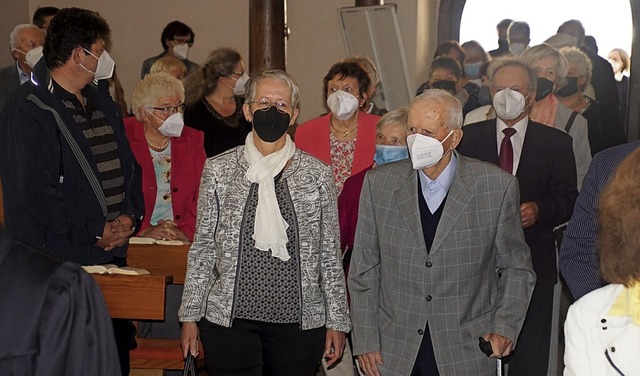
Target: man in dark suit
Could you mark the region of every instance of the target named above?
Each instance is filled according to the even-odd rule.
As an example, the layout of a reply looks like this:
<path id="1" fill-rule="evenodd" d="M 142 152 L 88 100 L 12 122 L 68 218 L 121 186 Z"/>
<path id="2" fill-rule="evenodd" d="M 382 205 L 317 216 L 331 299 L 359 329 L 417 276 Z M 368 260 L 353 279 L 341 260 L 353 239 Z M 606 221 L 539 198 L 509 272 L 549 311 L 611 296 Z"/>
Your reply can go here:
<path id="1" fill-rule="evenodd" d="M 35 25 L 29 24 L 20 24 L 15 27 L 10 35 L 10 49 L 15 62 L 8 66 L 0 69 L 0 112 L 1 112 L 12 93 L 22 84 L 28 81 L 31 73 L 31 67 L 27 62 L 26 56 L 29 51 L 35 48 L 43 45 L 45 35 L 43 31 Z"/>
<path id="2" fill-rule="evenodd" d="M 598 203 L 600 194 L 623 159 L 640 147 L 640 141 L 636 141 L 610 148 L 597 154 L 593 159 L 585 176 L 580 193 L 576 201 L 574 211 L 563 238 L 562 244 L 559 255 L 560 261 L 560 269 L 574 298 L 579 299 L 584 295 L 605 285 L 600 276 L 599 267 L 598 244 L 597 245 L 599 223 L 598 216 Z"/>
<path id="3" fill-rule="evenodd" d="M 561 131 L 529 120 L 528 114 L 536 92 L 536 73 L 521 61 L 511 59 L 496 62 L 490 75 L 493 100 L 498 118 L 469 125 L 464 128 L 465 135 L 459 147 L 461 154 L 497 164 L 516 176 L 519 182 L 521 219 L 526 241 L 531 250 L 533 266 L 537 276 L 536 285 L 519 340 L 518 347 L 509 361 L 511 375 L 545 375 L 547 371 L 552 317 L 553 290 L 557 277 L 555 240 L 553 234 L 553 228 L 569 220 L 578 191 L 576 187 L 576 169 L 571 137 Z"/>

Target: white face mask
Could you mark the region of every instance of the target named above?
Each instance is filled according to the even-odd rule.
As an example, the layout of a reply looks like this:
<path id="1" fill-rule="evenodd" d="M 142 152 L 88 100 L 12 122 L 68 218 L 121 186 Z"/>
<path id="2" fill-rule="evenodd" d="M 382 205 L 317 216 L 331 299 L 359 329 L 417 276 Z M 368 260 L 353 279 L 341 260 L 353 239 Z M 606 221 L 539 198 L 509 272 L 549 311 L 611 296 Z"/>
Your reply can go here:
<path id="1" fill-rule="evenodd" d="M 437 139 L 420 134 L 412 134 L 407 137 L 407 145 L 414 170 L 419 170 L 433 166 L 439 162 L 444 156 L 444 150 L 442 144 L 453 133 L 452 129 L 447 136 L 442 141 L 438 141 Z"/>
<path id="2" fill-rule="evenodd" d="M 173 46 L 172 50 L 173 56 L 181 60 L 185 60 L 187 58 L 189 49 L 189 45 L 187 43 L 184 43 Z"/>
<path id="3" fill-rule="evenodd" d="M 99 58 L 92 53 L 86 49 L 84 49 L 87 53 L 93 57 L 98 61 L 95 72 L 90 70 L 80 63 L 81 66 L 87 71 L 94 74 L 94 80 L 99 80 L 111 78 L 116 64 L 105 49 Z"/>
<path id="4" fill-rule="evenodd" d="M 249 78 L 249 77 L 245 72 L 241 77 L 237 79 L 233 89 L 235 95 L 244 95 L 245 93 L 245 85 Z"/>
<path id="5" fill-rule="evenodd" d="M 43 46 L 39 46 L 32 49 L 26 53 L 25 58 L 27 64 L 32 68 L 34 67 L 43 55 Z"/>
<path id="6" fill-rule="evenodd" d="M 180 137 L 184 127 L 184 123 L 182 113 L 176 112 L 163 121 L 160 127 L 158 128 L 159 132 L 166 136 L 171 137 Z M 152 115 L 160 120 L 156 115 L 150 112 Z"/>
<path id="7" fill-rule="evenodd" d="M 504 88 L 493 95 L 493 105 L 498 117 L 504 120 L 512 120 L 518 117 L 524 110 L 526 106 L 526 98 L 520 93 L 509 88 Z"/>
<path id="8" fill-rule="evenodd" d="M 330 110 L 335 117 L 340 120 L 346 120 L 350 118 L 357 110 L 359 106 L 359 102 L 357 98 L 353 95 L 346 92 L 342 90 L 338 90 L 327 97 L 327 105 Z"/>
<path id="9" fill-rule="evenodd" d="M 511 52 L 515 57 L 519 57 L 525 50 L 526 49 L 526 45 L 522 43 L 513 43 L 508 45 Z"/>

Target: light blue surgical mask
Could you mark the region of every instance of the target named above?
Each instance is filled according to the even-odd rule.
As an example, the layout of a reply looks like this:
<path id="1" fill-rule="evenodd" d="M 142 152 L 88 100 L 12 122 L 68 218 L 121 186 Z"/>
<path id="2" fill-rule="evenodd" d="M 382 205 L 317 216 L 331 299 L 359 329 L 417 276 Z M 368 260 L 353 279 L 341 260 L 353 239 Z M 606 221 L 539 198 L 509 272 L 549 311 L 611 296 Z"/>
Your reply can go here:
<path id="1" fill-rule="evenodd" d="M 409 157 L 408 148 L 404 145 L 376 145 L 375 150 L 374 160 L 377 165 L 382 165 L 388 163 L 406 159 Z"/>
<path id="2" fill-rule="evenodd" d="M 477 62 L 475 63 L 470 63 L 464 64 L 463 68 L 466 76 L 471 79 L 478 78 L 480 75 L 480 69 L 483 63 L 481 62 Z"/>

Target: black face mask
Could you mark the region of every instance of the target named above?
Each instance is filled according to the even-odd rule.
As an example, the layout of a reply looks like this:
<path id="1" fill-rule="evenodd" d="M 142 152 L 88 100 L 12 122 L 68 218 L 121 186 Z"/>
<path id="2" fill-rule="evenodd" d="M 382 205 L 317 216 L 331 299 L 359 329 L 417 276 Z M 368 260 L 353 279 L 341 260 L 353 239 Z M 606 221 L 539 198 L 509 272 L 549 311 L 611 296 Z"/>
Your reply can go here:
<path id="1" fill-rule="evenodd" d="M 552 92 L 554 83 L 551 81 L 545 78 L 538 78 L 537 81 L 536 97 L 535 98 L 536 101 L 540 101 L 546 97 Z"/>
<path id="2" fill-rule="evenodd" d="M 578 92 L 579 88 L 578 87 L 578 78 L 576 77 L 567 77 L 567 82 L 566 86 L 561 89 L 557 92 L 557 95 L 563 97 L 568 97 Z"/>
<path id="3" fill-rule="evenodd" d="M 287 131 L 291 117 L 288 113 L 281 113 L 275 106 L 271 106 L 268 110 L 256 110 L 253 114 L 253 128 L 261 140 L 268 142 L 274 142 L 281 138 Z"/>
<path id="4" fill-rule="evenodd" d="M 447 91 L 453 95 L 455 95 L 456 91 L 456 81 L 441 80 L 440 81 L 436 81 L 430 84 L 431 89 L 442 89 Z"/>

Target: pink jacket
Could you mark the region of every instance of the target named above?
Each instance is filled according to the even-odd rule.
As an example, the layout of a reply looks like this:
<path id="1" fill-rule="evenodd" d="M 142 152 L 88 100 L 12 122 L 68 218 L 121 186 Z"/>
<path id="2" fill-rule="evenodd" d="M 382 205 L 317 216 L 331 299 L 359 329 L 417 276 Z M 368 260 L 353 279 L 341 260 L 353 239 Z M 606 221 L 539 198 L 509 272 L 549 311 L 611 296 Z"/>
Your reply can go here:
<path id="1" fill-rule="evenodd" d="M 330 148 L 329 145 L 331 112 L 327 114 L 301 124 L 297 129 L 295 135 L 295 143 L 298 148 L 316 157 L 331 166 Z M 353 163 L 350 176 L 354 175 L 366 168 L 372 165 L 375 152 L 376 132 L 376 125 L 380 117 L 360 111 L 358 115 L 358 126 L 356 146 Z"/>
<path id="2" fill-rule="evenodd" d="M 204 150 L 204 136 L 202 132 L 185 126 L 181 136 L 176 138 L 171 138 L 171 179 L 172 205 L 174 220 L 177 224 L 179 229 L 192 240 L 195 232 L 198 193 L 201 175 L 206 157 Z M 150 227 L 150 220 L 155 206 L 157 183 L 153 164 L 147 143 L 144 135 L 143 124 L 134 117 L 124 119 L 125 130 L 132 150 L 142 170 L 142 188 L 145 206 L 145 216 L 140 231 Z"/>

